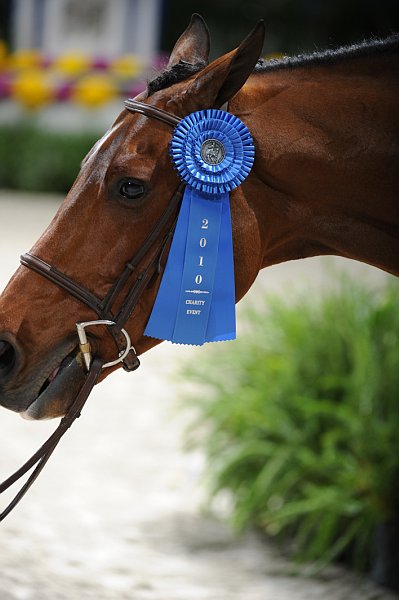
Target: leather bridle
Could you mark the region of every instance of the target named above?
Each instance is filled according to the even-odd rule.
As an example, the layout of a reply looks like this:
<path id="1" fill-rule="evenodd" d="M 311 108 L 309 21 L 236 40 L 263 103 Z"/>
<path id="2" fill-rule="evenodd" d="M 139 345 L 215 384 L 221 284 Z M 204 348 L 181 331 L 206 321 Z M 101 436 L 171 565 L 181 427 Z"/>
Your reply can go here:
<path id="1" fill-rule="evenodd" d="M 172 238 L 185 185 L 181 182 L 167 207 L 142 245 L 113 284 L 102 300 L 86 288 L 40 258 L 28 253 L 21 256 L 21 264 L 37 273 L 61 288 L 76 299 L 90 308 L 98 316 L 96 320 L 77 323 L 80 351 L 83 356 L 87 370 L 86 378 L 80 390 L 56 430 L 36 453 L 12 475 L 0 484 L 0 494 L 10 487 L 32 468 L 36 466 L 27 481 L 0 515 L 1 522 L 18 503 L 36 479 L 64 434 L 78 417 L 90 393 L 97 382 L 103 368 L 122 362 L 124 369 L 130 371 L 137 369 L 140 363 L 135 350 L 124 327 L 132 314 L 143 293 L 154 276 L 160 273 L 162 268 L 161 263 L 165 250 Z M 99 357 L 92 357 L 91 348 L 85 333 L 85 328 L 101 324 L 107 326 L 115 342 L 119 354 L 116 360 L 105 362 Z M 181 119 L 159 108 L 134 100 L 127 100 L 124 105 L 128 111 L 139 113 L 158 120 L 175 128 Z M 114 313 L 113 308 L 135 273 L 136 277 L 128 289 L 118 311 Z"/>

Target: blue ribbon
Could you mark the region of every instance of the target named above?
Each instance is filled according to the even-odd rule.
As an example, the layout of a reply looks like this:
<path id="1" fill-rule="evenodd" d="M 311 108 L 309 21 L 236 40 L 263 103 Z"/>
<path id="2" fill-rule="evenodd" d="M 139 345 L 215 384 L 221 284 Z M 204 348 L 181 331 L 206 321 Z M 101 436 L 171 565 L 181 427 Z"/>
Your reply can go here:
<path id="1" fill-rule="evenodd" d="M 194 112 L 180 122 L 176 128 L 170 144 L 170 153 L 174 164 L 186 185 L 185 191 L 165 270 L 150 318 L 144 333 L 149 336 L 178 343 L 200 345 L 206 342 L 230 340 L 236 338 L 234 267 L 229 192 L 240 184 L 250 172 L 254 159 L 254 148 L 251 136 L 246 126 L 232 114 L 215 109 Z"/>

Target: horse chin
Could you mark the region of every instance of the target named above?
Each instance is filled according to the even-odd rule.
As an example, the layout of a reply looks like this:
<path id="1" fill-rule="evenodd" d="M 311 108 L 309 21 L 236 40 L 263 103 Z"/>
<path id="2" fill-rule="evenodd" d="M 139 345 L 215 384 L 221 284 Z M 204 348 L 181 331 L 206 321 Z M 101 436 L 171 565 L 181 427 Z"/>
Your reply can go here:
<path id="1" fill-rule="evenodd" d="M 68 355 L 62 362 L 58 371 L 53 379 L 46 381 L 37 397 L 28 407 L 24 412 L 20 413 L 23 418 L 33 420 L 40 420 L 61 417 L 65 415 L 84 382 L 86 375 L 78 358 L 79 357 Z"/>

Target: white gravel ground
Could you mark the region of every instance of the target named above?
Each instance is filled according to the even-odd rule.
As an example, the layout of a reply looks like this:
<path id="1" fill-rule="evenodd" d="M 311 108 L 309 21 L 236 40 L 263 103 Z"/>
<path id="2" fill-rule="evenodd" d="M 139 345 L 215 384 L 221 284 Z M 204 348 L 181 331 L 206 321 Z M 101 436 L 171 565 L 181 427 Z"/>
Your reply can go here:
<path id="1" fill-rule="evenodd" d="M 202 515 L 199 508 L 202 500 L 201 475 L 204 460 L 199 453 L 187 454 L 180 449 L 185 418 L 173 408 L 177 384 L 169 378 L 182 361 L 207 349 L 191 350 L 164 344 L 143 357 L 141 369 L 136 374 L 116 373 L 94 391 L 79 421 L 74 425 L 25 499 L 0 527 L 0 600 L 317 600 L 392 600 L 398 597 L 339 569 L 332 569 L 315 579 L 293 576 L 291 566 L 275 550 L 252 535 L 235 538 L 218 518 Z M 17 265 L 19 254 L 28 248 L 49 221 L 60 199 L 0 192 L 0 283 L 5 283 Z M 0 409 L 0 477 L 5 477 L 33 452 L 55 427 L 55 422 L 35 423 L 23 421 L 16 414 Z M 254 299 L 265 288 L 286 293 L 288 282 L 308 276 L 316 287 L 325 280 L 323 274 L 325 262 L 313 259 L 267 269 L 249 296 Z M 348 261 L 344 264 L 357 277 L 370 277 L 377 282 L 386 276 L 374 270 Z"/>

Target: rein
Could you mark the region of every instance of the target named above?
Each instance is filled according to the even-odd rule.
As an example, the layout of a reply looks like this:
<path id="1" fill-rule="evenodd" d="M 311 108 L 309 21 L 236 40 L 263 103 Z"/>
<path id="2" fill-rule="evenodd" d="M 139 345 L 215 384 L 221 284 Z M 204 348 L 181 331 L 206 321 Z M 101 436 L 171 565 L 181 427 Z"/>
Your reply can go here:
<path id="1" fill-rule="evenodd" d="M 0 514 L 1 522 L 21 500 L 38 476 L 63 436 L 80 414 L 103 369 L 122 362 L 124 370 L 135 371 L 140 364 L 137 354 L 124 327 L 153 276 L 158 274 L 162 271 L 161 261 L 165 250 L 173 235 L 176 224 L 178 211 L 185 187 L 184 183 L 180 183 L 169 204 L 140 248 L 126 265 L 120 276 L 115 281 L 104 298 L 100 298 L 53 266 L 30 253 L 21 256 L 21 264 L 60 287 L 70 295 L 93 310 L 99 318 L 92 321 L 76 323 L 79 340 L 79 348 L 84 360 L 87 371 L 86 379 L 74 400 L 55 431 L 34 455 L 13 474 L 0 484 L 0 494 L 4 492 L 31 469 L 35 467 L 28 479 L 5 509 Z M 112 336 L 118 350 L 118 358 L 107 363 L 97 356 L 92 356 L 91 348 L 84 329 L 96 325 L 105 325 Z M 181 119 L 161 109 L 133 100 L 127 100 L 124 105 L 129 112 L 136 112 L 165 123 L 175 128 Z M 134 273 L 138 274 L 128 290 L 118 311 L 114 314 L 112 309 L 118 297 Z M 150 257 L 145 266 L 141 264 L 150 252 Z M 168 231 L 161 236 L 169 224 Z M 155 243 L 161 238 L 160 244 Z"/>

